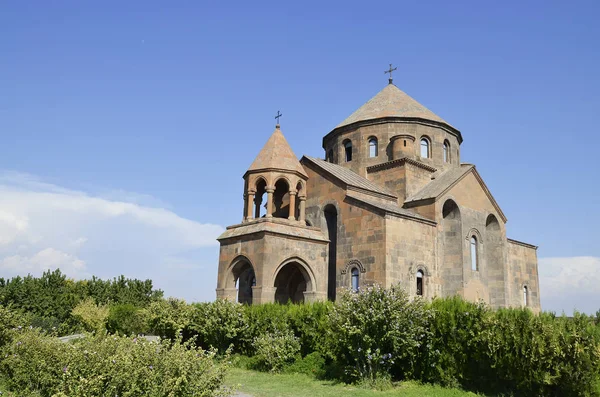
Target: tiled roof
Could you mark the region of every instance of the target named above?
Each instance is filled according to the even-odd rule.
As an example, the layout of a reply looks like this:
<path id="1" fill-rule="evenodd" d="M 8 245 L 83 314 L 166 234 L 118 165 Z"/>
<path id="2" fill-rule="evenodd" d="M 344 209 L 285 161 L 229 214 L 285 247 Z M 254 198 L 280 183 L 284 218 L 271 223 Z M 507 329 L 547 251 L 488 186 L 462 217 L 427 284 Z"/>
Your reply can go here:
<path id="1" fill-rule="evenodd" d="M 247 171 L 254 171 L 266 169 L 276 169 L 296 172 L 306 177 L 308 177 L 305 171 L 289 145 L 287 141 L 279 128 L 276 128 L 272 135 L 261 150 L 256 158 Z"/>
<path id="2" fill-rule="evenodd" d="M 415 220 L 425 221 L 429 223 L 436 223 L 432 220 L 414 212 L 403 208 L 391 202 L 381 202 L 377 200 L 350 192 L 347 192 L 346 196 L 356 200 L 385 211 L 385 212 L 389 213 L 403 217 L 417 219 Z"/>
<path id="3" fill-rule="evenodd" d="M 448 123 L 392 84 L 389 84 L 352 114 L 338 125 L 337 128 L 361 121 L 387 117 L 397 117 L 418 118 L 435 121 L 449 125 Z"/>
<path id="4" fill-rule="evenodd" d="M 461 164 L 461 167 L 453 167 L 443 172 L 419 191 L 406 199 L 405 203 L 433 198 L 437 197 L 458 180 L 460 179 L 474 167 L 472 164 Z"/>
<path id="5" fill-rule="evenodd" d="M 397 198 L 396 194 L 380 186 L 357 174 L 353 171 L 347 168 L 319 159 L 307 156 L 304 156 L 303 158 L 339 180 L 349 186 L 376 193 L 388 196 L 393 198 Z"/>

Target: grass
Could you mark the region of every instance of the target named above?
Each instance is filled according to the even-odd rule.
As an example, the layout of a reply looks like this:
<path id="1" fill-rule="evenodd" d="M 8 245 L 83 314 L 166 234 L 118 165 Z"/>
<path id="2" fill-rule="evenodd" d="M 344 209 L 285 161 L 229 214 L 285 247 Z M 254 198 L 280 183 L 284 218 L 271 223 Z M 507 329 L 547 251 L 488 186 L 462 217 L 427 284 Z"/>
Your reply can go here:
<path id="1" fill-rule="evenodd" d="M 238 392 L 250 394 L 254 397 L 297 397 L 301 396 L 324 397 L 344 395 L 350 397 L 368 397 L 372 396 L 383 397 L 401 396 L 412 397 L 421 397 L 425 396 L 438 397 L 456 397 L 477 396 L 477 394 L 456 389 L 451 389 L 430 385 L 421 385 L 411 382 L 404 382 L 391 389 L 383 391 L 372 390 L 356 386 L 342 384 L 329 381 L 317 380 L 310 376 L 302 374 L 272 374 L 237 368 L 229 368 L 226 383 L 229 387 L 234 387 Z"/>

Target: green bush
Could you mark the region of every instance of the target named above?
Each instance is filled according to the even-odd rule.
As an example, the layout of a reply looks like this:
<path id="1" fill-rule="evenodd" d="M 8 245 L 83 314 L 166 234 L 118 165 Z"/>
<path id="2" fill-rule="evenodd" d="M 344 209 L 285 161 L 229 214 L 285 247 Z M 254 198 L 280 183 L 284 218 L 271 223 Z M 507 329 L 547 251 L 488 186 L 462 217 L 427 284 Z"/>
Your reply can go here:
<path id="1" fill-rule="evenodd" d="M 447 386 L 455 387 L 459 385 L 477 387 L 488 384 L 492 380 L 488 379 L 490 364 L 486 359 L 483 341 L 483 333 L 493 331 L 490 327 L 489 322 L 493 313 L 485 304 L 468 302 L 459 297 L 453 297 L 444 299 L 435 299 L 431 302 L 430 307 L 434 313 L 431 324 L 432 337 L 431 342 L 431 348 L 434 353 L 432 362 L 424 364 L 420 379 L 426 381 L 438 383 Z"/>
<path id="2" fill-rule="evenodd" d="M 256 347 L 256 356 L 257 363 L 260 369 L 266 370 L 274 372 L 280 372 L 286 366 L 293 363 L 300 351 L 300 343 L 290 330 L 284 331 L 277 331 L 259 336 L 255 338 L 254 343 Z"/>
<path id="3" fill-rule="evenodd" d="M 29 319 L 25 316 L 13 311 L 6 307 L 0 305 L 0 349 L 10 341 L 13 334 L 12 329 L 20 327 L 22 328 L 29 325 Z"/>
<path id="4" fill-rule="evenodd" d="M 190 342 L 184 343 L 176 341 L 149 342 L 143 339 L 89 334 L 85 338 L 69 344 L 47 336 L 38 330 L 24 329 L 16 332 L 11 343 L 4 348 L 5 359 L 0 363 L 0 370 L 5 374 L 9 388 L 24 393 L 38 393 L 41 397 L 60 396 L 78 397 L 91 396 L 187 396 L 191 395 L 208 396 L 226 395 L 222 387 L 225 370 L 223 365 L 215 363 L 214 352 L 204 352 L 193 347 Z"/>
<path id="5" fill-rule="evenodd" d="M 225 300 L 217 299 L 216 301 L 208 303 L 199 303 L 192 306 L 189 326 L 188 327 L 189 332 L 197 337 L 197 341 L 199 345 L 205 348 L 211 347 L 217 349 L 222 355 L 231 345 L 234 351 L 240 351 L 241 347 L 248 336 L 248 328 L 244 305 Z"/>
<path id="6" fill-rule="evenodd" d="M 349 379 L 373 381 L 380 377 L 389 378 L 391 374 L 394 378 L 414 378 L 422 360 L 429 362 L 427 355 L 433 353 L 427 346 L 431 337 L 429 323 L 433 315 L 432 311 L 426 308 L 424 302 L 420 299 L 410 300 L 406 292 L 397 285 L 387 290 L 377 285 L 362 290 L 356 294 L 346 290 L 330 314 L 331 323 L 332 349 L 340 363 L 346 367 L 346 373 Z"/>
<path id="7" fill-rule="evenodd" d="M 173 298 L 169 298 L 164 300 L 159 300 L 151 303 L 146 310 L 147 323 L 151 333 L 158 335 L 164 338 L 173 339 L 177 338 L 181 334 L 186 333 L 186 339 L 188 339 L 189 330 L 189 326 L 192 315 L 193 308 L 183 300 Z"/>
<path id="8" fill-rule="evenodd" d="M 284 371 L 287 373 L 301 373 L 313 376 L 317 378 L 323 378 L 326 374 L 326 365 L 325 358 L 318 352 L 313 352 L 301 358 L 297 358 L 291 365 L 285 367 Z"/>
<path id="9" fill-rule="evenodd" d="M 106 323 L 109 313 L 109 308 L 104 305 L 97 305 L 92 297 L 88 297 L 80 302 L 72 311 L 72 315 L 78 322 L 82 324 L 86 331 L 91 332 L 100 332 L 106 330 Z"/>
<path id="10" fill-rule="evenodd" d="M 148 333 L 149 329 L 147 324 L 146 311 L 143 309 L 127 303 L 128 304 L 114 304 L 110 306 L 107 322 L 107 330 L 111 333 L 117 333 L 123 335 L 135 335 Z"/>

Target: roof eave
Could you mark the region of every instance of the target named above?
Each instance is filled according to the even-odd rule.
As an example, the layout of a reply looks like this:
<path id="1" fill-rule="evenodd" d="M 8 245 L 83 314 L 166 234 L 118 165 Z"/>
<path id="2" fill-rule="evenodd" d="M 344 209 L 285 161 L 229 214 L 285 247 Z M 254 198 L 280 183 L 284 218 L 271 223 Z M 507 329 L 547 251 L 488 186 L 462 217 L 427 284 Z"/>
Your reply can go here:
<path id="1" fill-rule="evenodd" d="M 386 117 L 383 117 L 358 121 L 348 124 L 335 127 L 333 130 L 323 137 L 322 145 L 325 150 L 326 146 L 325 143 L 330 139 L 349 130 L 352 130 L 364 126 L 388 123 L 401 122 L 409 122 L 435 126 L 443 129 L 457 138 L 459 144 L 462 144 L 463 140 L 461 132 L 447 123 L 418 117 L 409 117 L 390 116 Z"/>

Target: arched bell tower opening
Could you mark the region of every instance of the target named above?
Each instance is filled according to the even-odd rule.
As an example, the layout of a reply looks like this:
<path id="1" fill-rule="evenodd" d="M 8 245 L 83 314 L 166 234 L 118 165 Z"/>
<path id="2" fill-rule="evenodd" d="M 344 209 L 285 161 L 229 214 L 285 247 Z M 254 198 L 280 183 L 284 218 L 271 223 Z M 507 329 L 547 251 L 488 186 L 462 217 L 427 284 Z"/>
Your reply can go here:
<path id="1" fill-rule="evenodd" d="M 323 209 L 326 222 L 329 242 L 328 265 L 327 272 L 328 276 L 327 293 L 328 300 L 335 301 L 336 297 L 336 290 L 337 284 L 336 275 L 337 253 L 337 238 L 338 216 L 337 210 L 335 206 L 330 204 Z"/>

